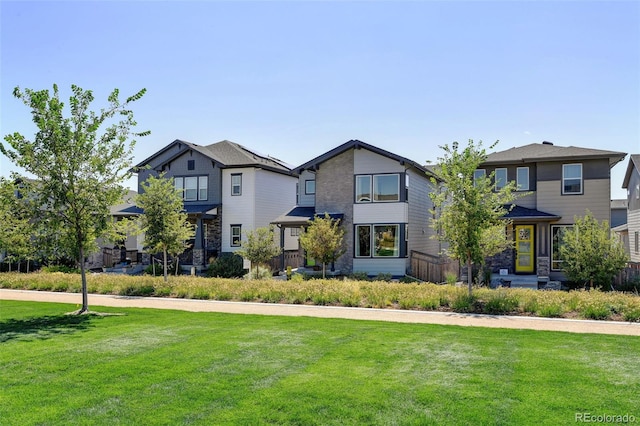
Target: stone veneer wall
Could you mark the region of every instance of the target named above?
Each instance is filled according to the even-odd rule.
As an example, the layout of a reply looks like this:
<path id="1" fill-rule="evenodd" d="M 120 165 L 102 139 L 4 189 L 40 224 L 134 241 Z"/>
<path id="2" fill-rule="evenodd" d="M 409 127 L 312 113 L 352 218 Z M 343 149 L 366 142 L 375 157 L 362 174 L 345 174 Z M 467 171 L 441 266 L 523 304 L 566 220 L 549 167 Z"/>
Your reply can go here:
<path id="1" fill-rule="evenodd" d="M 353 208 L 354 186 L 354 150 L 349 150 L 322 163 L 316 173 L 316 211 L 319 215 L 324 212 L 333 213 L 340 213 L 344 215 L 341 226 L 344 231 L 344 247 L 346 251 L 335 263 L 335 269 L 347 274 L 351 273 L 353 268 Z"/>

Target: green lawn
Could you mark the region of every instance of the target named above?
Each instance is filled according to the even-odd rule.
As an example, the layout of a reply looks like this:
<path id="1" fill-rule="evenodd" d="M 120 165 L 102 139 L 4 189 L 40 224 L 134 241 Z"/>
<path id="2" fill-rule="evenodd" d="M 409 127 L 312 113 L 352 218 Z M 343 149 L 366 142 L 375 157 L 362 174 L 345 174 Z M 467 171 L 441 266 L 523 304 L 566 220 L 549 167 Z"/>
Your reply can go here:
<path id="1" fill-rule="evenodd" d="M 631 415 L 640 423 L 640 337 L 560 333 L 310 318 L 275 317 L 99 307 L 100 312 L 121 314 L 101 316 L 63 316 L 77 307 L 73 305 L 1 301 L 0 306 L 0 421 L 2 425 L 235 424 L 433 425 L 574 424 L 576 413 L 596 415 Z"/>

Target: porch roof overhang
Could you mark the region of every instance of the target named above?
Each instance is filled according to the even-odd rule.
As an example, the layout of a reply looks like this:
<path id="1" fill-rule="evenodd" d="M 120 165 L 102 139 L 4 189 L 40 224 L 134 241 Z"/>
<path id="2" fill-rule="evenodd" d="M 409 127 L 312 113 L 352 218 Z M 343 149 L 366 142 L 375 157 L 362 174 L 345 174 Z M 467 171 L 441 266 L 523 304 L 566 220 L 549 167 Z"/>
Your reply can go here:
<path id="1" fill-rule="evenodd" d="M 307 225 L 309 221 L 313 220 L 315 215 L 324 216 L 324 213 L 316 213 L 314 206 L 306 207 L 296 206 L 291 210 L 275 219 L 271 223 L 281 226 L 290 227 L 294 227 Z M 345 216 L 341 213 L 328 213 L 330 218 L 340 220 Z"/>
<path id="2" fill-rule="evenodd" d="M 218 209 L 219 205 L 213 204 L 188 204 L 183 206 L 183 212 L 184 212 L 190 215 L 201 215 L 204 217 L 212 217 L 218 215 Z M 121 211 L 121 213 L 129 215 L 139 215 L 144 213 L 143 209 L 137 206 L 131 206 Z"/>
<path id="3" fill-rule="evenodd" d="M 544 212 L 538 210 L 524 207 L 518 205 L 514 205 L 512 209 L 505 215 L 503 216 L 505 219 L 509 219 L 515 222 L 529 221 L 546 222 L 550 222 L 560 220 L 561 216 L 556 215 Z M 504 207 L 508 209 L 508 205 Z"/>

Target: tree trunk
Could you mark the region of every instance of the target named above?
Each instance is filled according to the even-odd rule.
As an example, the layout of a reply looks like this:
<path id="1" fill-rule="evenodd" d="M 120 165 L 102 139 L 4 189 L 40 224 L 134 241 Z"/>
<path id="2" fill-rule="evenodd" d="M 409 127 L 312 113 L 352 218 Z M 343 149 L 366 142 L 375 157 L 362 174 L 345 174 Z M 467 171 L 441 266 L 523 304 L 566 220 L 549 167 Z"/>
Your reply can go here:
<path id="1" fill-rule="evenodd" d="M 164 267 L 163 268 L 164 282 L 167 282 L 168 280 L 167 256 L 167 252 L 166 248 L 164 249 L 163 250 L 163 263 Z"/>
<path id="2" fill-rule="evenodd" d="M 82 287 L 82 309 L 77 313 L 81 314 L 89 311 L 88 302 L 88 295 L 86 275 L 84 260 L 84 248 L 81 243 L 79 250 L 79 259 L 81 273 Z"/>
<path id="3" fill-rule="evenodd" d="M 322 276 L 324 280 L 325 278 L 326 263 L 324 261 L 322 264 Z"/>
<path id="4" fill-rule="evenodd" d="M 473 280 L 472 273 L 472 264 L 471 259 L 469 256 L 467 259 L 467 272 L 468 276 L 467 277 L 468 287 L 469 297 L 473 296 L 472 295 L 472 278 Z"/>
<path id="5" fill-rule="evenodd" d="M 178 274 L 179 260 L 179 256 L 176 256 L 176 267 L 174 272 L 174 276 L 177 276 Z"/>

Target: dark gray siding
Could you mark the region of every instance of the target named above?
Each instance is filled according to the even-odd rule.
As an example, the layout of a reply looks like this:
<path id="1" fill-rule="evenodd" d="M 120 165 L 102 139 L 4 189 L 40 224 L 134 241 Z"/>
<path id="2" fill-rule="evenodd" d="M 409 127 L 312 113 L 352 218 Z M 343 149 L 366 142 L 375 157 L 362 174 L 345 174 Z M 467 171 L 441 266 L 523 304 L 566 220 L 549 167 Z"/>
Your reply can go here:
<path id="1" fill-rule="evenodd" d="M 554 162 L 541 162 L 537 164 L 538 181 L 560 181 L 562 178 L 562 164 L 583 164 L 583 179 L 610 179 L 610 169 L 608 159 L 584 160 L 577 159 L 575 160 L 570 160 Z"/>

